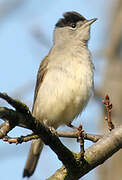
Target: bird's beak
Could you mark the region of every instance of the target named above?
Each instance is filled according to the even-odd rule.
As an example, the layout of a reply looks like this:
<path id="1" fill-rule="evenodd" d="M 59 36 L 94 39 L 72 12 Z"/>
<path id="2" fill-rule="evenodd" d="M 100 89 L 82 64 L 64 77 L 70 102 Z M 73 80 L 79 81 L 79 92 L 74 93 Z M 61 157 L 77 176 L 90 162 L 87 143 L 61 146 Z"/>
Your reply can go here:
<path id="1" fill-rule="evenodd" d="M 87 20 L 86 21 L 85 25 L 88 26 L 86 25 L 91 25 L 93 23 L 97 20 L 97 18 L 93 18 L 95 19 Z"/>

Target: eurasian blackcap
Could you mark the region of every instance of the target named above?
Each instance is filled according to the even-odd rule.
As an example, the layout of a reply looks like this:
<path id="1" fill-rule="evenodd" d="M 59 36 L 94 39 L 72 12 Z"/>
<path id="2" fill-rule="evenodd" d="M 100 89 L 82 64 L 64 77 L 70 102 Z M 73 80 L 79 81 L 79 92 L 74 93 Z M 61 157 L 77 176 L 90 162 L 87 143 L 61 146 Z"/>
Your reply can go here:
<path id="1" fill-rule="evenodd" d="M 37 77 L 33 107 L 33 116 L 47 126 L 52 127 L 56 129 L 61 125 L 68 125 L 81 113 L 83 109 L 86 105 L 92 93 L 93 89 L 93 85 L 94 67 L 91 60 L 91 54 L 88 48 L 88 41 L 90 37 L 90 25 L 97 20 L 95 19 L 88 20 L 78 13 L 73 11 L 64 13 L 63 18 L 59 19 L 59 20 L 55 26 L 54 33 L 53 45 L 51 49 L 48 54 L 41 63 L 39 69 Z M 35 169 L 41 152 L 43 147 L 43 143 L 41 139 L 33 140 L 27 161 L 25 166 L 23 175 L 28 177 L 32 175 Z"/>

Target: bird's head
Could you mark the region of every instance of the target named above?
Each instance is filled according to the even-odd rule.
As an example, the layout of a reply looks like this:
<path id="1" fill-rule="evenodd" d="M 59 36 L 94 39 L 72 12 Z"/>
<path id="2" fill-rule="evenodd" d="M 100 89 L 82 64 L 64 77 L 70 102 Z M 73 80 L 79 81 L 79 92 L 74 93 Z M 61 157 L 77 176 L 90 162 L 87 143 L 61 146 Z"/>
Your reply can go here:
<path id="1" fill-rule="evenodd" d="M 90 37 L 90 25 L 97 20 L 96 18 L 89 20 L 88 20 L 80 14 L 76 12 L 72 11 L 73 12 L 67 12 L 63 14 L 63 18 L 59 19 L 55 26 L 54 35 L 54 43 L 58 42 L 59 43 L 63 42 L 74 41 L 74 42 L 78 40 L 79 41 L 88 41 Z"/>

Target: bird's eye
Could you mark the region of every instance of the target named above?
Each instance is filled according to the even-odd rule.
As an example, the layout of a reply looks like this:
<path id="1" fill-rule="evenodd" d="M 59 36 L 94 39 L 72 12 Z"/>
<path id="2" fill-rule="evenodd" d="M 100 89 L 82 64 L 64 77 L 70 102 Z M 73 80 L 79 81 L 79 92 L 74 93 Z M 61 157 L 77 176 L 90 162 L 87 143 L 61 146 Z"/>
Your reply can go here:
<path id="1" fill-rule="evenodd" d="M 76 26 L 75 22 L 74 24 L 73 22 L 71 25 L 72 28 L 75 28 Z"/>

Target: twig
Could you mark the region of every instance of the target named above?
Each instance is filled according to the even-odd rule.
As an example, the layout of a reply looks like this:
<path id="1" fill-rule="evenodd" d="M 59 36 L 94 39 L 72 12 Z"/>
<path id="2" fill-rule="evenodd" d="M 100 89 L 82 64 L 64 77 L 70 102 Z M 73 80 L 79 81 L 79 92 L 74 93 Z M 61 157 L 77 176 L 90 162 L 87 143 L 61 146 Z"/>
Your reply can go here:
<path id="1" fill-rule="evenodd" d="M 4 136 L 2 139 L 2 140 L 11 144 L 11 143 L 22 144 L 23 142 L 27 142 L 32 140 L 40 138 L 40 136 L 32 133 L 33 134 L 31 134 L 24 136 L 16 137 Z M 56 130 L 56 134 L 60 137 L 69 138 L 78 138 L 79 134 L 78 136 L 78 131 L 69 132 L 57 131 Z M 96 142 L 104 136 L 102 135 L 98 135 L 90 134 L 83 132 L 82 135 L 84 138 L 84 139 L 89 140 L 95 143 Z"/>
<path id="2" fill-rule="evenodd" d="M 11 130 L 10 127 L 9 121 L 6 121 L 6 122 L 0 125 L 0 140 L 1 138 L 2 137 L 4 136 Z"/>
<path id="3" fill-rule="evenodd" d="M 111 117 L 112 105 L 110 101 L 110 99 L 108 95 L 106 95 L 104 100 L 102 100 L 102 101 L 105 106 L 107 113 L 107 117 L 105 117 L 106 122 L 107 120 L 109 130 L 112 131 L 110 130 L 114 129 L 114 124 L 112 122 Z"/>
<path id="4" fill-rule="evenodd" d="M 84 131 L 82 127 L 82 125 L 80 125 L 78 129 L 78 142 L 80 142 L 80 155 L 82 160 L 84 157 L 85 150 L 84 149 L 84 134 L 83 136 Z"/>
<path id="5" fill-rule="evenodd" d="M 95 143 L 96 142 L 102 138 L 103 138 L 103 135 L 98 135 L 92 134 L 84 133 L 84 139 L 89 140 Z"/>
<path id="6" fill-rule="evenodd" d="M 56 134 L 60 137 L 74 138 L 78 138 L 78 132 L 76 131 L 68 132 L 58 131 Z M 96 142 L 103 137 L 103 135 L 89 134 L 85 132 L 83 132 L 84 139 L 89 140 L 95 142 Z"/>
<path id="7" fill-rule="evenodd" d="M 2 123 L 1 125 L 0 123 L 0 130 L 4 125 L 5 127 L 6 123 Z"/>
<path id="8" fill-rule="evenodd" d="M 39 137 L 39 136 L 34 134 L 30 134 L 30 135 L 18 137 L 14 137 L 14 138 L 7 136 L 5 136 L 2 140 L 11 144 L 12 143 L 21 144 L 21 143 L 29 141 L 34 139 L 38 139 Z"/>

